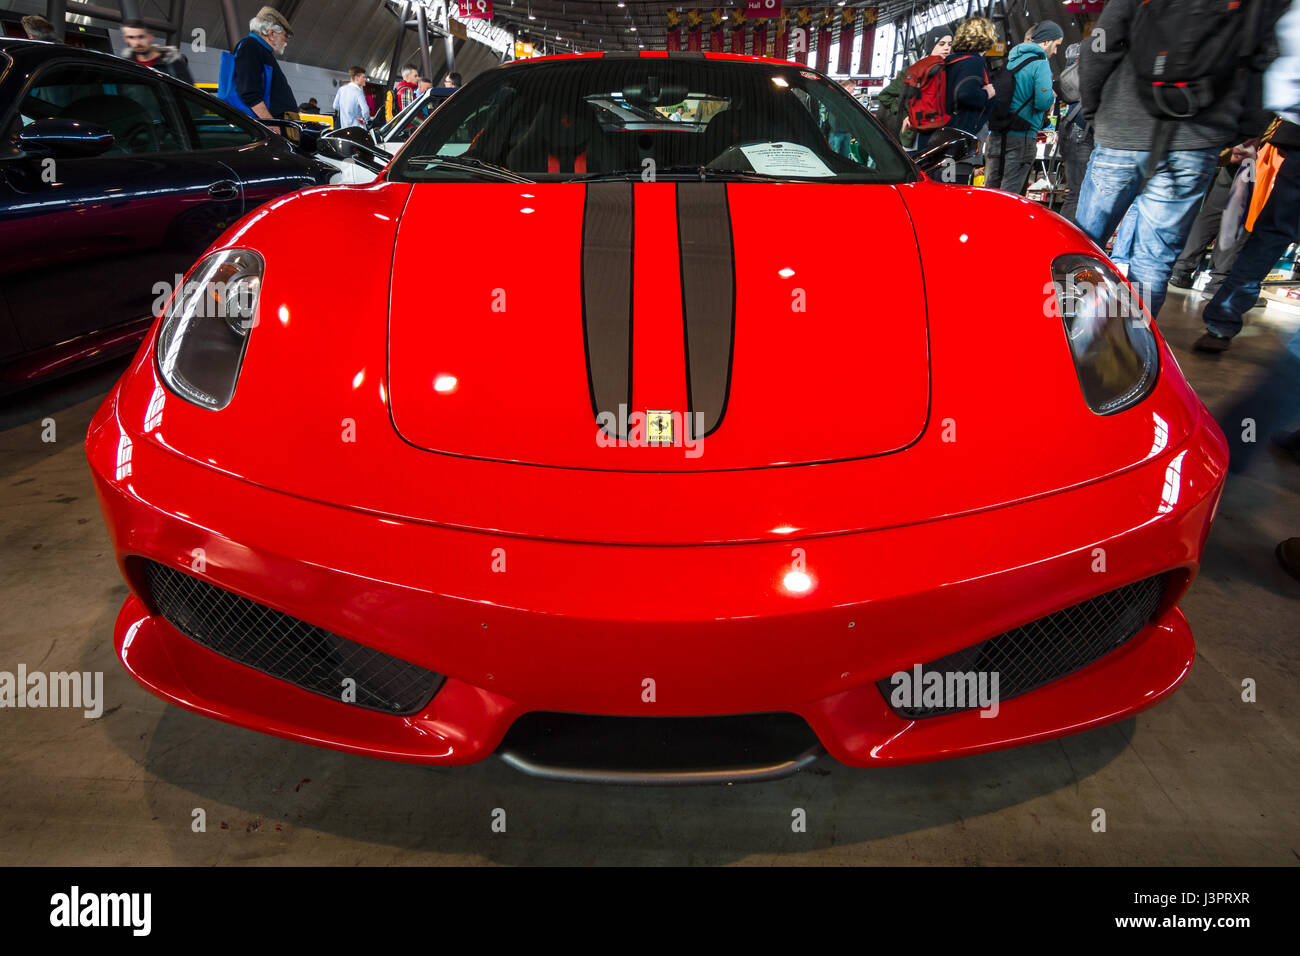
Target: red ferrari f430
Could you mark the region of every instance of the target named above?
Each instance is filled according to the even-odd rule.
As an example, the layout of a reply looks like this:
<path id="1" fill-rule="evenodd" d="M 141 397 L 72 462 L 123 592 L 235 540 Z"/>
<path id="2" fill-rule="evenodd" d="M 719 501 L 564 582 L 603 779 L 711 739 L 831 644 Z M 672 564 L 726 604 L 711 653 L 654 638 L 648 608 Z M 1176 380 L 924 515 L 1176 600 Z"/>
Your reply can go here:
<path id="1" fill-rule="evenodd" d="M 166 701 L 244 727 L 359 754 L 433 764 L 467 764 L 495 754 L 530 774 L 574 780 L 667 783 L 764 779 L 795 771 L 824 753 L 858 768 L 933 760 L 1039 741 L 1123 719 L 1170 695 L 1190 669 L 1194 642 L 1177 603 L 1194 577 L 1225 476 L 1226 443 L 1131 289 L 1100 250 L 1063 219 L 1015 196 L 943 183 L 924 172 L 961 157 L 963 142 L 940 142 L 914 163 L 837 83 L 800 64 L 736 56 L 650 53 L 565 56 L 507 65 L 474 79 L 432 115 L 373 184 L 310 188 L 273 201 L 232 226 L 194 267 L 92 423 L 86 449 L 129 595 L 116 625 L 115 646 L 130 675 Z"/>

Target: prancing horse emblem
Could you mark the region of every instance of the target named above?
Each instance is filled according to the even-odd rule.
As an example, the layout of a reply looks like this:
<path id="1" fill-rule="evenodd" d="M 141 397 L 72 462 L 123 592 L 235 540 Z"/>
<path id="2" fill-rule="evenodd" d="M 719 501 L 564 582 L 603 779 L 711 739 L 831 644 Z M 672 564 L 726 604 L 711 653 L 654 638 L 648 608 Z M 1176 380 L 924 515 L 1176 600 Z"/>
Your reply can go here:
<path id="1" fill-rule="evenodd" d="M 665 410 L 647 410 L 647 442 L 653 444 L 673 444 L 673 424 L 671 411 Z"/>

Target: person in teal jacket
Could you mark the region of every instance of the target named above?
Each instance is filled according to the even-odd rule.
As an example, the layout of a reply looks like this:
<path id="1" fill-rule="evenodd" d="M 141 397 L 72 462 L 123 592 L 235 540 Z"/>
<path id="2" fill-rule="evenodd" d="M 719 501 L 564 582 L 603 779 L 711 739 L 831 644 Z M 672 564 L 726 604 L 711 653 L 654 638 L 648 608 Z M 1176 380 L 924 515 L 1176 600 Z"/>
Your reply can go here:
<path id="1" fill-rule="evenodd" d="M 1064 35 L 1062 28 L 1050 19 L 1040 23 L 1033 29 L 1030 41 L 1015 46 L 1009 53 L 1006 68 L 1015 73 L 1015 87 L 1010 106 L 1012 115 L 1023 120 L 1028 128 L 990 134 L 987 152 L 985 185 L 1022 195 L 1036 157 L 1037 132 L 1045 127 L 1048 113 L 1054 103 L 1053 80 L 1049 59 L 1061 45 Z"/>

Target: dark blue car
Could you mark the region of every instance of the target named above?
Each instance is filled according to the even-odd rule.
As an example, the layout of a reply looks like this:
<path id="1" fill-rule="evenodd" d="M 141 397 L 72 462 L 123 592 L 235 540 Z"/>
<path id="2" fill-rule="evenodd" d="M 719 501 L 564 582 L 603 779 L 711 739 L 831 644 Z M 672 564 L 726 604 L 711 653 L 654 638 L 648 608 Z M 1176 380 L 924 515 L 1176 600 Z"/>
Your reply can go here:
<path id="1" fill-rule="evenodd" d="M 134 350 L 150 323 L 159 298 L 219 235 L 246 212 L 289 191 L 330 181 L 338 170 L 308 155 L 285 137 L 201 91 L 152 70 L 106 54 L 47 43 L 0 39 L 0 396 L 59 373 Z"/>

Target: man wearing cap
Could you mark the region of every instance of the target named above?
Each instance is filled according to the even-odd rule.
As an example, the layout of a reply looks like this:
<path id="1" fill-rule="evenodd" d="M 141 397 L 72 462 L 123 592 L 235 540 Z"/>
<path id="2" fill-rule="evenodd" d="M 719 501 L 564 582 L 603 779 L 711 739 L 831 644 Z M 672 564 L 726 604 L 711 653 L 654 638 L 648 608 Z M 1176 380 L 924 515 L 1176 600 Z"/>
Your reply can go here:
<path id="1" fill-rule="evenodd" d="M 1011 50 L 1007 60 L 1007 69 L 1015 74 L 1015 85 L 1010 105 L 1011 115 L 1025 121 L 1029 129 L 1012 129 L 989 136 L 985 185 L 1017 194 L 1022 194 L 1036 158 L 1037 146 L 1037 132 L 1045 127 L 1048 113 L 1054 103 L 1053 80 L 1049 59 L 1061 45 L 1065 33 L 1055 21 L 1045 20 L 1033 28 L 1030 41 L 1019 44 Z"/>
<path id="2" fill-rule="evenodd" d="M 279 11 L 264 5 L 250 22 L 250 34 L 238 46 L 235 53 L 234 84 L 240 98 L 255 116 L 264 119 L 282 119 L 284 114 L 296 110 L 297 101 L 283 72 L 276 61 L 276 56 L 283 54 L 293 33 L 288 20 Z"/>

